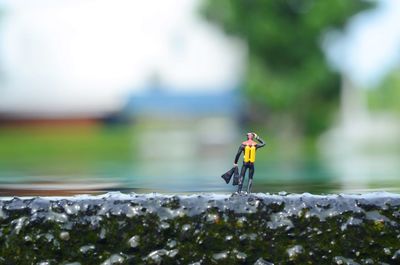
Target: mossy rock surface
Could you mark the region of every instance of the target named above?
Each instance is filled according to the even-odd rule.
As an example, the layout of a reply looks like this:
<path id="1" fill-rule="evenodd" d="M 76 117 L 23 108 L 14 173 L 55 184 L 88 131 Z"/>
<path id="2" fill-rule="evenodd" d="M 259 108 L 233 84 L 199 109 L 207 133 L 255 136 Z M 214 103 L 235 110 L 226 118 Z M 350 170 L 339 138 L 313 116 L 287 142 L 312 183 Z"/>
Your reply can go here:
<path id="1" fill-rule="evenodd" d="M 317 196 L 308 194 L 294 195 L 275 195 L 263 194 L 241 195 L 221 195 L 207 194 L 178 196 L 155 194 L 142 195 L 113 193 L 100 196 L 83 196 L 60 198 L 47 197 L 0 199 L 0 264 L 90 264 L 258 264 L 400 264 L 400 195 L 386 193 L 379 193 L 360 195 L 339 195 Z"/>

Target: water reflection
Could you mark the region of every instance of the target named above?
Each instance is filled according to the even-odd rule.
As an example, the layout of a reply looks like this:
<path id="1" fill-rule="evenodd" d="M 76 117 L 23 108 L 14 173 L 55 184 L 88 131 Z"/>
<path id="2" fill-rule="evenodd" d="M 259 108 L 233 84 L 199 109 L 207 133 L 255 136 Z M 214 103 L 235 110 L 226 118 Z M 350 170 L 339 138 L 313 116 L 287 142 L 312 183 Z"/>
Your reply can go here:
<path id="1" fill-rule="evenodd" d="M 238 144 L 242 141 L 235 124 L 228 120 L 214 119 L 200 119 L 193 123 L 175 123 L 171 122 L 155 123 L 142 121 L 133 126 L 107 126 L 77 127 L 73 129 L 61 126 L 55 128 L 33 127 L 3 128 L 0 132 L 1 147 L 0 152 L 0 196 L 27 195 L 62 195 L 88 193 L 103 193 L 108 191 L 182 193 L 205 192 L 233 192 L 237 189 L 230 184 L 226 185 L 220 175 L 231 167 Z M 400 191 L 399 171 L 389 171 L 391 163 L 382 163 L 382 170 L 368 173 L 371 163 L 354 164 L 353 176 L 349 179 L 337 173 L 334 159 L 331 165 L 317 156 L 286 159 L 281 159 L 275 155 L 273 144 L 258 153 L 253 191 L 274 193 L 282 191 L 290 192 L 331 193 L 345 192 L 354 193 L 384 190 L 394 192 Z M 345 162 L 351 164 L 353 160 Z M 369 166 L 363 169 L 363 165 Z"/>

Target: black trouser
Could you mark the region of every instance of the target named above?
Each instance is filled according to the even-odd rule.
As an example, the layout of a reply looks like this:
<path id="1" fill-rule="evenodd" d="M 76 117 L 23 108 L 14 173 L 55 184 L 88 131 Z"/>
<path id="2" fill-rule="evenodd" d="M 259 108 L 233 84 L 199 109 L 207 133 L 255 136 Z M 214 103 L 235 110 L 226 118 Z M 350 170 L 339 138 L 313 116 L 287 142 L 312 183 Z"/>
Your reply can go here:
<path id="1" fill-rule="evenodd" d="M 248 182 L 247 192 L 251 192 L 252 183 L 253 179 L 254 171 L 254 163 L 248 162 L 244 162 L 242 166 L 239 178 L 238 191 L 239 192 L 241 192 L 245 176 L 247 169 L 249 169 Z"/>

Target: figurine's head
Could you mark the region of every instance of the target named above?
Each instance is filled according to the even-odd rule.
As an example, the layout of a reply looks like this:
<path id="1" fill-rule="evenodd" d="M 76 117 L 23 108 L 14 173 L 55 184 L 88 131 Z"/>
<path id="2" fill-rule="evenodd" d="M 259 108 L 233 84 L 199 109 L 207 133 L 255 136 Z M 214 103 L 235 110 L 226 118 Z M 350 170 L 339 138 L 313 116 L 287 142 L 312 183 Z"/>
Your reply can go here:
<path id="1" fill-rule="evenodd" d="M 248 133 L 247 134 L 247 138 L 248 140 L 252 140 L 254 136 L 254 134 L 250 132 Z"/>

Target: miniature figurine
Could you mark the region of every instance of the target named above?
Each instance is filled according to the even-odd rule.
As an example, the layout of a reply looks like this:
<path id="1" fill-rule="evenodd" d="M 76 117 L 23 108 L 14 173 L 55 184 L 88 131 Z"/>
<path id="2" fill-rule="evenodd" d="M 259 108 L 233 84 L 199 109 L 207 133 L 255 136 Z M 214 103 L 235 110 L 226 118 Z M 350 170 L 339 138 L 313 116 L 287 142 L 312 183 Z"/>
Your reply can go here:
<path id="1" fill-rule="evenodd" d="M 248 179 L 247 193 L 251 192 L 252 185 L 254 172 L 254 164 L 256 157 L 256 151 L 257 149 L 265 146 L 265 142 L 255 133 L 247 133 L 247 141 L 243 142 L 239 148 L 234 161 L 234 167 L 238 167 L 237 163 L 240 156 L 243 151 L 244 153 L 243 160 L 243 164 L 240 173 L 238 187 L 237 193 L 241 193 L 244 180 L 247 169 L 249 170 Z M 257 140 L 259 143 L 253 141 L 253 139 Z"/>

